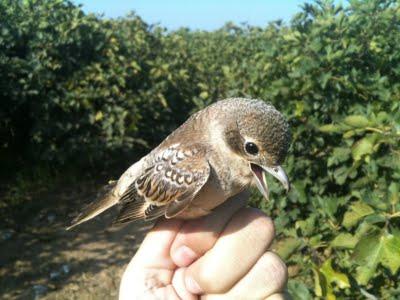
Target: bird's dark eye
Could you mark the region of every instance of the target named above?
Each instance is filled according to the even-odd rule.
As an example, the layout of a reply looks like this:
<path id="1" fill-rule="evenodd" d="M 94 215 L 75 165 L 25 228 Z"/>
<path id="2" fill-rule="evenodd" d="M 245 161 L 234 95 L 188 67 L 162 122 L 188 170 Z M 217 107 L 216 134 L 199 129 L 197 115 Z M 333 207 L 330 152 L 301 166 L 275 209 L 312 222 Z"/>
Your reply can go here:
<path id="1" fill-rule="evenodd" d="M 245 149 L 248 154 L 255 155 L 259 152 L 259 150 L 256 144 L 255 144 L 251 142 L 247 142 L 245 145 Z"/>

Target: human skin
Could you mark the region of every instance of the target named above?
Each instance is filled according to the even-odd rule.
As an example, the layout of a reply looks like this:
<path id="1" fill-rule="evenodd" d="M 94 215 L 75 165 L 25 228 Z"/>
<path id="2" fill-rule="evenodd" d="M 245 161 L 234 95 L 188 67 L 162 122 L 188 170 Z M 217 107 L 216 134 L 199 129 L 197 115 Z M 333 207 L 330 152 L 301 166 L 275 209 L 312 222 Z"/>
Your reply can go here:
<path id="1" fill-rule="evenodd" d="M 164 219 L 159 221 L 153 229 L 146 236 L 142 244 L 124 272 L 121 282 L 119 300 L 138 299 L 265 299 L 271 300 L 286 299 L 283 290 L 287 281 L 287 267 L 279 257 L 268 249 L 274 237 L 274 228 L 272 220 L 259 210 L 245 207 L 248 194 L 242 193 L 222 205 L 209 215 L 195 220 Z"/>

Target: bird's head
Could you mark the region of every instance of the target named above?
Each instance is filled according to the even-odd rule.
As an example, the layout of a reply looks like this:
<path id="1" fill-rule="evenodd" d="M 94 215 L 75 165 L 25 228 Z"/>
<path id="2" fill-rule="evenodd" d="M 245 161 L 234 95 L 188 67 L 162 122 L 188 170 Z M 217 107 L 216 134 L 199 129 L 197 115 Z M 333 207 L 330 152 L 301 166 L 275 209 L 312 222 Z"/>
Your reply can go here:
<path id="1" fill-rule="evenodd" d="M 247 100 L 238 111 L 236 119 L 236 126 L 232 126 L 233 130 L 230 131 L 227 142 L 234 151 L 248 162 L 250 169 L 254 176 L 254 181 L 260 191 L 267 200 L 269 196 L 269 191 L 267 181 L 267 174 L 270 174 L 280 181 L 288 192 L 290 185 L 287 175 L 281 166 L 286 156 L 290 143 L 290 137 L 289 126 L 283 115 L 271 105 L 259 100 Z"/>

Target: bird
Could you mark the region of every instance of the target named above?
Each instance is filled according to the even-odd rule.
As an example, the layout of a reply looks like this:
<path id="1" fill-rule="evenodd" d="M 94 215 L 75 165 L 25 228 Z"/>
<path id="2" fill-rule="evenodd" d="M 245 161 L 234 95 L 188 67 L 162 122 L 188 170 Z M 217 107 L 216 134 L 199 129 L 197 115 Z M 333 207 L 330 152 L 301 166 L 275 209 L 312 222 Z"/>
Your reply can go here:
<path id="1" fill-rule="evenodd" d="M 215 208 L 230 198 L 252 186 L 256 186 L 265 198 L 269 200 L 269 190 L 266 176 L 270 174 L 280 182 L 288 192 L 291 185 L 282 166 L 290 145 L 291 137 L 288 123 L 284 116 L 271 104 L 259 99 L 237 98 L 229 98 L 217 101 L 192 115 L 149 153 L 131 166 L 122 174 L 118 181 L 114 182 L 104 196 L 87 206 L 71 223 L 69 229 L 89 220 L 117 204 L 120 209 L 112 225 L 117 225 L 140 220 L 150 221 L 162 217 L 169 218 L 192 219 L 207 215 Z"/>

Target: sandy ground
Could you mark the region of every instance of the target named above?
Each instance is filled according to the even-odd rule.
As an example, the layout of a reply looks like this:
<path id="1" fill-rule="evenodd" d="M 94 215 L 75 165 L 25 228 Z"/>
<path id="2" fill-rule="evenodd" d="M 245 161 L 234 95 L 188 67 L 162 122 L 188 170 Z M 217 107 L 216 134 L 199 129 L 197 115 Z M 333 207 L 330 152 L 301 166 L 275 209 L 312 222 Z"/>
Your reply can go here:
<path id="1" fill-rule="evenodd" d="M 45 195 L 47 205 L 37 214 L 30 219 L 25 220 L 24 225 L 17 230 L 9 229 L 2 229 L 3 235 L 0 244 L 0 299 L 116 299 L 118 294 L 119 281 L 125 267 L 135 252 L 149 226 L 148 224 L 131 224 L 122 228 L 107 228 L 116 212 L 111 211 L 93 221 L 83 225 L 71 231 L 66 231 L 65 227 L 73 214 L 82 206 L 82 202 L 88 203 L 95 195 L 101 185 L 94 185 L 83 188 L 65 188 L 59 192 Z"/>

